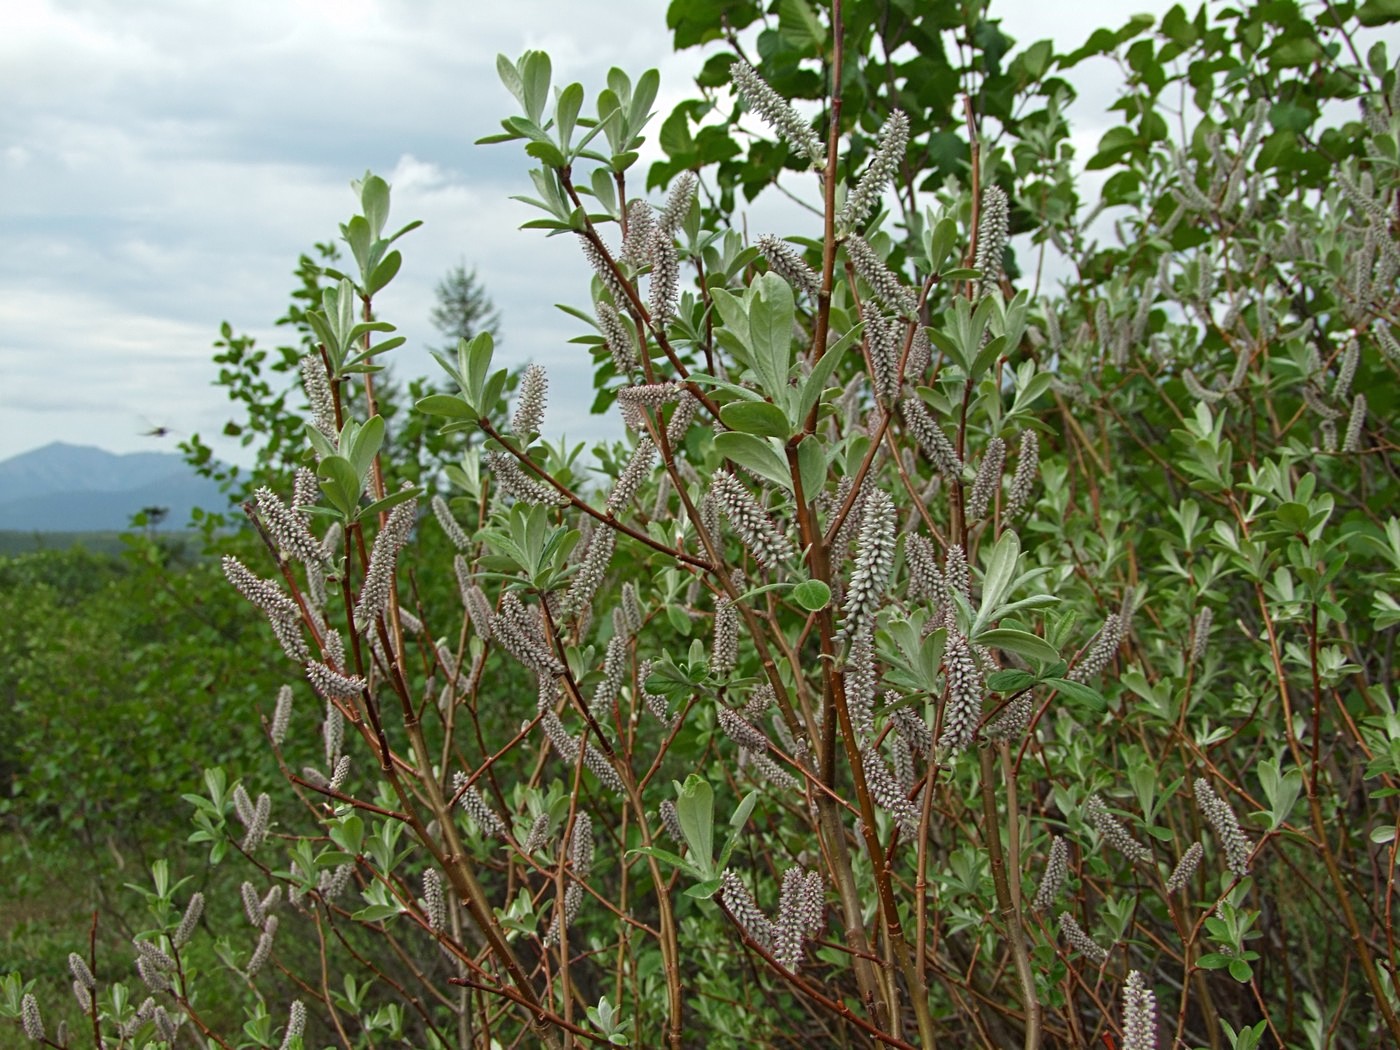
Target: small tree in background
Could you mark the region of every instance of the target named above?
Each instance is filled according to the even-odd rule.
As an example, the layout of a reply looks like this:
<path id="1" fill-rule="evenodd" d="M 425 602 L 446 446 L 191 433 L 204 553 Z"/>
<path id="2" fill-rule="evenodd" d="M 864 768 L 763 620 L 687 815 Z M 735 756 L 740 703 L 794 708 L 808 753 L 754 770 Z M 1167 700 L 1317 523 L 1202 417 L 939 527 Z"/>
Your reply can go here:
<path id="1" fill-rule="evenodd" d="M 456 347 L 458 340 L 470 340 L 480 333 L 488 333 L 499 342 L 500 328 L 500 316 L 478 276 L 476 268 L 467 269 L 464 263 L 457 263 L 439 282 L 435 290 L 437 302 L 429 316 L 433 324 L 443 336 L 449 340 L 448 348 Z"/>

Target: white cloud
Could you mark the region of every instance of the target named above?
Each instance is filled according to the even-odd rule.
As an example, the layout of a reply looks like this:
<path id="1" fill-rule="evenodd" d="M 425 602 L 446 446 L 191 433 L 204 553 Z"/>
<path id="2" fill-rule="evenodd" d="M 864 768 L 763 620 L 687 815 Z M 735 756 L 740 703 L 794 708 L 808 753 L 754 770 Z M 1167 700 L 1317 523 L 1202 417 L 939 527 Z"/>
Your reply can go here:
<path id="1" fill-rule="evenodd" d="M 617 433 L 616 422 L 590 418 L 591 376 L 584 351 L 568 342 L 583 328 L 551 305 L 560 301 L 586 308 L 588 272 L 572 239 L 516 229 L 534 213 L 508 196 L 530 192 L 519 143 L 473 149 L 472 139 L 495 131 L 513 104 L 495 76 L 495 55 L 543 47 L 553 56 L 556 83 L 579 79 L 593 97 L 608 67 L 662 69 L 661 116 L 687 94 L 702 51 L 672 54 L 661 3 L 639 0 L 583 5 L 537 0 L 490 3 L 449 0 L 242 0 L 238 3 L 150 0 L 29 0 L 9 12 L 0 43 L 0 137 L 6 181 L 3 205 L 7 248 L 0 261 L 0 458 L 61 438 L 124 451 L 148 447 L 140 419 L 210 436 L 226 417 L 225 394 L 211 385 L 210 346 L 223 319 L 271 346 L 289 337 L 271 324 L 286 308 L 297 256 L 330 239 L 355 208 L 347 182 L 370 167 L 394 183 L 393 222 L 425 221 L 401 243 L 405 268 L 377 305 L 410 341 L 396 356 L 407 375 L 435 370 L 424 349 L 441 341 L 427 321 L 437 279 L 459 260 L 476 267 L 505 319 L 504 360 L 536 360 L 550 367 L 556 396 L 549 427 L 578 438 Z M 1058 8 L 1010 1 L 997 4 L 1008 31 L 1024 44 L 1046 34 L 1070 44 L 1091 27 L 1127 18 L 1116 0 L 1068 20 Z M 783 199 L 770 194 L 742 216 L 751 236 L 811 221 Z"/>

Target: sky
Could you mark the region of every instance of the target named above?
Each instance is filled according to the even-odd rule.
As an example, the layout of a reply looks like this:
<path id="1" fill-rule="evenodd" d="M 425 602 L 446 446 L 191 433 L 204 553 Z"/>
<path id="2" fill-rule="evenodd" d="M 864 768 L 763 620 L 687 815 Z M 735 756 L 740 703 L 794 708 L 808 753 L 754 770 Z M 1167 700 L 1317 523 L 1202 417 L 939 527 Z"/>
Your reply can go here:
<path id="1" fill-rule="evenodd" d="M 425 224 L 402 240 L 403 270 L 375 303 L 408 342 L 392 356 L 400 376 L 437 372 L 427 348 L 443 342 L 429 321 L 435 283 L 459 261 L 476 269 L 503 318 L 502 364 L 543 363 L 555 392 L 544 431 L 586 441 L 619 433 L 615 422 L 588 415 L 592 383 L 586 353 L 567 341 L 583 328 L 549 304 L 587 305 L 587 269 L 572 239 L 517 229 L 533 213 L 509 197 L 530 191 L 521 144 L 472 146 L 516 109 L 495 73 L 495 57 L 537 47 L 552 55 L 556 84 L 580 80 L 592 105 L 609 67 L 662 73 L 657 122 L 684 96 L 705 52 L 672 53 L 663 0 L 397 0 L 25 0 L 9 6 L 0 49 L 0 332 L 0 460 L 59 440 L 121 452 L 163 450 L 194 432 L 234 462 L 247 454 L 219 434 L 231 411 L 210 355 L 222 321 L 272 347 L 289 340 L 273 323 L 287 308 L 297 256 L 331 239 L 356 208 L 348 183 L 370 169 L 393 185 L 391 229 L 417 218 Z M 1099 25 L 1119 25 L 1136 11 L 1165 12 L 1167 0 L 1079 0 L 1071 20 L 1060 5 L 1028 0 L 995 0 L 991 13 L 1023 45 L 1048 36 L 1068 50 Z M 1112 121 L 1104 112 L 1119 74 L 1088 62 L 1075 76 L 1081 99 L 1074 121 L 1082 161 Z M 762 199 L 749 211 L 750 229 L 790 231 L 793 209 Z M 146 435 L 156 427 L 171 429 L 163 440 Z M 634 174 L 642 182 L 649 154 Z"/>

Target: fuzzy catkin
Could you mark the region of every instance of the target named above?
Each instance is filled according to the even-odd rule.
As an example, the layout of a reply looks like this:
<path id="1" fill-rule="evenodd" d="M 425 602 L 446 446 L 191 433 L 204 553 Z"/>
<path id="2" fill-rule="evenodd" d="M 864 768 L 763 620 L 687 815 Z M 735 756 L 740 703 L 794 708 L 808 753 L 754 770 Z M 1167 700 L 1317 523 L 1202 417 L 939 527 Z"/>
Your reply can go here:
<path id="1" fill-rule="evenodd" d="M 474 785 L 466 783 L 466 774 L 460 770 L 452 775 L 452 793 L 458 797 L 458 804 L 481 831 L 502 840 L 505 836 L 505 824 Z"/>
<path id="2" fill-rule="evenodd" d="M 932 416 L 922 399 L 917 395 L 911 394 L 902 398 L 899 403 L 900 414 L 918 446 L 943 476 L 950 481 L 956 481 L 962 473 L 963 463 L 952 443 Z"/>
<path id="3" fill-rule="evenodd" d="M 373 632 L 373 623 L 384 611 L 393 589 L 393 577 L 399 552 L 408 540 L 416 519 L 417 499 L 411 498 L 394 506 L 375 538 L 366 575 L 354 613 L 355 624 L 359 630 Z"/>
<path id="4" fill-rule="evenodd" d="M 595 312 L 604 341 L 618 374 L 627 378 L 638 366 L 638 360 L 633 336 L 613 306 L 604 301 L 600 300 L 595 303 Z"/>
<path id="5" fill-rule="evenodd" d="M 294 619 L 299 616 L 299 611 L 294 601 L 275 584 L 254 574 L 236 557 L 227 555 L 222 558 L 221 563 L 226 578 L 244 597 L 258 607 L 272 619 Z"/>
<path id="6" fill-rule="evenodd" d="M 648 692 L 645 687 L 646 683 L 652 672 L 652 661 L 644 661 L 638 671 L 638 681 L 640 686 L 642 699 L 646 707 L 657 720 L 670 728 L 674 725 L 679 716 L 670 714 L 668 701 L 665 696 Z"/>
<path id="7" fill-rule="evenodd" d="M 75 952 L 69 954 L 68 961 L 70 970 L 75 980 L 89 990 L 95 989 L 96 985 L 95 979 L 85 959 Z M 202 896 L 199 897 L 202 903 Z"/>
<path id="8" fill-rule="evenodd" d="M 641 435 L 626 468 L 620 474 L 609 495 L 606 506 L 607 513 L 614 515 L 630 502 L 643 482 L 652 472 L 657 455 L 657 447 L 649 436 Z"/>
<path id="9" fill-rule="evenodd" d="M 629 301 L 622 283 L 611 264 L 600 249 L 584 233 L 578 233 L 579 243 L 587 261 L 602 284 L 612 296 L 614 303 L 620 305 Z"/>
<path id="10" fill-rule="evenodd" d="M 346 676 L 319 662 L 308 662 L 306 666 L 306 675 L 314 690 L 325 699 L 341 699 L 346 700 L 358 698 L 367 685 L 366 680 L 359 676 Z"/>
<path id="11" fill-rule="evenodd" d="M 548 811 L 539 814 L 534 820 L 522 844 L 522 849 L 527 855 L 542 849 L 548 844 L 551 821 Z"/>
<path id="12" fill-rule="evenodd" d="M 586 879 L 591 873 L 594 857 L 595 843 L 590 815 L 580 809 L 576 816 L 570 839 L 570 862 L 576 876 L 580 879 Z"/>
<path id="13" fill-rule="evenodd" d="M 971 596 L 970 570 L 965 549 L 961 544 L 954 544 L 947 549 L 945 557 L 944 576 L 948 590 L 962 595 L 970 600 Z"/>
<path id="14" fill-rule="evenodd" d="M 271 799 L 267 793 L 260 793 L 256 804 L 254 808 L 251 821 L 247 824 L 244 837 L 240 844 L 240 849 L 245 853 L 252 853 L 259 847 L 265 838 L 268 830 L 270 817 Z"/>
<path id="15" fill-rule="evenodd" d="M 569 590 L 566 594 L 563 607 L 570 614 L 579 614 L 589 607 L 605 576 L 615 548 L 615 532 L 610 528 L 600 528 L 593 531 Z"/>
<path id="16" fill-rule="evenodd" d="M 679 295 L 679 257 L 673 240 L 659 228 L 656 233 L 652 253 L 653 260 L 648 291 L 648 307 L 653 325 L 661 328 L 675 318 Z"/>
<path id="17" fill-rule="evenodd" d="M 682 444 L 685 436 L 695 418 L 700 402 L 687 391 L 679 391 L 676 405 L 672 412 L 665 431 L 667 443 L 673 450 Z"/>
<path id="18" fill-rule="evenodd" d="M 983 699 L 983 681 L 966 640 L 958 631 L 950 629 L 944 655 L 946 671 L 947 697 L 944 709 L 943 730 L 939 738 L 938 745 L 955 755 L 971 745 L 980 718 Z"/>
<path id="19" fill-rule="evenodd" d="M 327 790 L 331 792 L 340 792 L 348 776 L 351 764 L 351 756 L 342 754 L 335 762 L 332 773 L 327 785 Z"/>
<path id="20" fill-rule="evenodd" d="M 627 206 L 627 221 L 626 230 L 619 254 L 622 259 L 635 267 L 643 267 L 651 262 L 651 251 L 656 228 L 656 214 L 650 203 L 641 199 L 635 199 Z"/>
<path id="21" fill-rule="evenodd" d="M 335 409 L 326 368 L 318 352 L 305 355 L 300 364 L 302 381 L 313 416 L 312 425 L 325 437 L 332 441 L 336 440 L 338 433 L 335 421 Z"/>
<path id="22" fill-rule="evenodd" d="M 1240 877 L 1248 876 L 1251 849 L 1249 841 L 1243 833 L 1232 809 L 1214 790 L 1205 778 L 1195 780 L 1194 789 L 1198 807 L 1211 825 L 1225 853 L 1228 869 Z"/>
<path id="23" fill-rule="evenodd" d="M 620 607 L 621 619 L 626 633 L 629 637 L 634 636 L 640 632 L 642 625 L 642 614 L 635 584 L 628 580 L 622 585 Z"/>
<path id="24" fill-rule="evenodd" d="M 608 758 L 602 751 L 590 744 L 585 744 L 582 755 L 585 767 L 589 769 L 604 787 L 619 795 L 624 792 L 624 785 L 620 776 Z"/>
<path id="25" fill-rule="evenodd" d="M 250 925 L 260 929 L 265 918 L 261 900 L 251 882 L 245 880 L 240 887 L 240 895 L 245 915 Z"/>
<path id="26" fill-rule="evenodd" d="M 668 799 L 661 802 L 658 811 L 658 816 L 665 831 L 674 841 L 680 844 L 684 844 L 685 840 L 674 802 Z"/>
<path id="27" fill-rule="evenodd" d="M 284 742 L 289 725 L 293 695 L 291 688 L 287 685 L 283 685 L 279 690 L 269 728 L 269 735 L 274 745 L 280 746 Z"/>
<path id="28" fill-rule="evenodd" d="M 761 753 L 768 748 L 768 740 L 738 713 L 720 703 L 717 709 L 717 717 L 720 728 L 735 743 L 751 751 Z"/>
<path id="29" fill-rule="evenodd" d="M 261 934 L 247 965 L 246 974 L 250 978 L 256 975 L 270 958 L 279 921 L 276 916 L 269 916 L 264 923 Z"/>
<path id="30" fill-rule="evenodd" d="M 617 698 L 626 668 L 627 646 L 627 637 L 622 634 L 615 634 L 609 641 L 606 647 L 602 679 L 596 688 L 589 704 L 589 710 L 595 719 L 604 720 L 611 711 Z"/>
<path id="31" fill-rule="evenodd" d="M 713 475 L 711 493 L 745 546 L 761 566 L 774 568 L 796 555 L 791 541 L 774 523 L 758 502 L 730 471 L 721 469 Z"/>
<path id="32" fill-rule="evenodd" d="M 999 437 L 993 437 L 988 444 L 978 469 L 972 489 L 967 501 L 966 518 L 968 522 L 974 522 L 985 518 L 993 498 L 1000 489 L 1006 449 L 1005 442 Z"/>
<path id="33" fill-rule="evenodd" d="M 844 675 L 845 696 L 849 715 L 857 740 L 863 742 L 874 736 L 874 700 L 877 687 L 873 645 L 873 624 L 866 624 L 854 633 L 848 653 Z"/>
<path id="34" fill-rule="evenodd" d="M 819 295 L 819 280 L 817 274 L 806 262 L 799 251 L 774 235 L 764 234 L 757 240 L 757 247 L 768 261 L 770 270 L 783 278 L 795 289 L 804 293 L 814 302 Z"/>
<path id="35" fill-rule="evenodd" d="M 1123 631 L 1122 621 L 1118 613 L 1107 615 L 1102 627 L 1088 646 L 1084 654 L 1069 674 L 1069 679 L 1076 682 L 1086 682 L 1095 677 L 1105 669 L 1116 653 L 1122 641 Z"/>
<path id="36" fill-rule="evenodd" d="M 897 172 L 905 157 L 909 136 L 909 123 L 907 115 L 901 110 L 892 111 L 879 132 L 878 144 L 866 169 L 849 195 L 837 218 L 838 226 L 848 229 L 858 226 L 878 203 L 883 192 Z"/>
<path id="37" fill-rule="evenodd" d="M 713 636 L 710 658 L 710 670 L 714 675 L 724 676 L 730 674 L 737 665 L 738 655 L 739 615 L 731 599 L 725 597 L 717 600 L 714 613 Z"/>
<path id="38" fill-rule="evenodd" d="M 46 1034 L 37 1000 L 32 993 L 25 993 L 21 1001 L 21 1025 L 27 1037 L 36 1042 L 43 1042 Z"/>
<path id="39" fill-rule="evenodd" d="M 512 418 L 511 428 L 515 435 L 522 437 L 538 432 L 541 427 L 546 406 L 548 383 L 547 374 L 542 366 L 533 363 L 527 366 L 521 378 L 515 411 Z"/>
<path id="40" fill-rule="evenodd" d="M 893 690 L 887 690 L 884 695 L 884 712 L 888 724 L 892 724 L 898 735 L 907 742 L 913 754 L 927 755 L 932 748 L 933 740 L 931 731 L 923 715 L 912 707 L 907 705 L 901 695 Z"/>
<path id="41" fill-rule="evenodd" d="M 324 561 L 325 553 L 316 539 L 310 532 L 305 519 L 285 504 L 282 499 L 266 487 L 259 487 L 254 495 L 259 517 L 268 533 L 279 548 L 307 565 L 318 565 Z"/>
<path id="42" fill-rule="evenodd" d="M 773 926 L 757 905 L 747 888 L 734 870 L 730 867 L 722 873 L 719 895 L 725 906 L 738 924 L 753 941 L 765 950 L 771 949 L 773 940 Z"/>
<path id="43" fill-rule="evenodd" d="M 1352 408 L 1344 434 L 1341 446 L 1342 453 L 1354 453 L 1359 451 L 1367 412 L 1367 399 L 1365 394 L 1357 393 L 1354 398 Z"/>
<path id="44" fill-rule="evenodd" d="M 1121 823 L 1108 810 L 1099 795 L 1092 795 L 1087 802 L 1085 809 L 1087 815 L 1105 841 L 1109 843 L 1127 858 L 1136 863 L 1150 863 L 1152 859 L 1151 851 L 1136 841 Z"/>
<path id="45" fill-rule="evenodd" d="M 1061 934 L 1073 949 L 1078 951 L 1094 964 L 1102 966 L 1108 960 L 1108 951 L 1090 938 L 1073 915 L 1068 911 L 1060 913 L 1058 924 Z"/>
<path id="46" fill-rule="evenodd" d="M 932 542 L 921 533 L 911 533 L 906 537 L 905 554 L 907 567 L 909 571 L 908 597 L 912 600 L 938 599 L 946 590 L 942 574 L 938 567 L 936 554 Z"/>
<path id="47" fill-rule="evenodd" d="M 301 1000 L 294 1000 L 290 1006 L 288 1024 L 279 1050 L 290 1050 L 303 1036 L 305 1028 L 306 1018 L 305 1006 Z"/>
<path id="48" fill-rule="evenodd" d="M 328 766 L 333 765 L 339 759 L 344 737 L 344 719 L 339 709 L 332 703 L 327 702 L 322 728 L 325 760 Z"/>
<path id="49" fill-rule="evenodd" d="M 501 602 L 501 612 L 493 622 L 493 635 L 523 665 L 541 675 L 550 677 L 563 673 L 564 665 L 554 654 L 545 640 L 536 618 L 532 618 L 526 611 L 518 596 L 513 591 L 506 593 Z"/>
<path id="50" fill-rule="evenodd" d="M 987 187 L 983 192 L 978 230 L 978 240 L 974 265 L 982 274 L 978 287 L 978 298 L 983 297 L 999 287 L 1003 271 L 1003 259 L 1009 232 L 1009 202 L 1005 191 L 998 186 L 993 185 Z"/>
<path id="51" fill-rule="evenodd" d="M 773 956 L 778 965 L 794 973 L 801 964 L 805 939 L 819 928 L 821 912 L 821 884 L 819 875 L 814 879 L 799 867 L 792 867 L 785 872 L 782 881 L 777 918 L 773 925 Z"/>
<path id="52" fill-rule="evenodd" d="M 876 298 L 887 308 L 904 317 L 913 317 L 916 312 L 916 301 L 912 293 L 875 253 L 872 247 L 863 239 L 854 234 L 845 239 L 847 254 L 857 273 L 871 288 Z"/>
<path id="53" fill-rule="evenodd" d="M 1123 990 L 1123 1050 L 1157 1050 L 1157 1025 L 1155 993 L 1147 987 L 1143 974 L 1135 970 L 1130 972 Z"/>
<path id="54" fill-rule="evenodd" d="M 430 929 L 440 931 L 444 927 L 446 915 L 445 902 L 440 872 L 435 867 L 428 867 L 423 873 L 422 879 L 424 903 L 424 913 Z"/>
<path id="55" fill-rule="evenodd" d="M 135 940 L 133 943 L 140 956 L 148 960 L 153 967 L 162 972 L 169 972 L 175 970 L 177 965 L 175 959 L 166 952 L 155 942 L 147 940 Z"/>
<path id="56" fill-rule="evenodd" d="M 889 493 L 877 489 L 870 492 L 866 500 L 858 535 L 855 567 L 847 587 L 843 613 L 842 634 L 849 636 L 873 624 L 876 613 L 888 587 L 893 566 L 896 543 L 896 511 Z"/>
<path id="57" fill-rule="evenodd" d="M 1204 658 L 1206 651 L 1213 619 L 1213 611 L 1209 606 L 1201 608 L 1194 621 L 1192 633 L 1190 653 L 1190 663 L 1194 665 Z"/>
<path id="58" fill-rule="evenodd" d="M 874 390 L 882 402 L 891 402 L 897 396 L 899 384 L 898 367 L 905 327 L 898 319 L 870 314 L 866 321 L 866 335 Z"/>
<path id="59" fill-rule="evenodd" d="M 668 237 L 674 237 L 686 219 L 696 195 L 698 183 L 695 174 L 689 170 L 684 170 L 677 176 L 668 195 L 666 203 L 656 218 L 656 227 L 659 234 Z"/>
<path id="60" fill-rule="evenodd" d="M 751 109 L 767 123 L 790 145 L 808 158 L 814 168 L 825 167 L 825 150 L 818 136 L 809 123 L 799 116 L 795 109 L 765 82 L 757 71 L 745 61 L 735 61 L 730 68 L 730 74 L 736 89 Z"/>
<path id="61" fill-rule="evenodd" d="M 1203 845 L 1197 840 L 1187 850 L 1180 859 L 1167 880 L 1166 885 L 1168 892 L 1176 892 L 1185 887 L 1195 872 L 1203 855 Z"/>
<path id="62" fill-rule="evenodd" d="M 1062 889 L 1068 875 L 1068 848 L 1064 838 L 1057 836 L 1052 839 L 1049 857 L 1032 905 L 1036 911 L 1047 911 L 1053 906 Z"/>
<path id="63" fill-rule="evenodd" d="M 862 767 L 873 801 L 892 816 L 905 836 L 911 838 L 917 834 L 919 825 L 919 811 L 909 799 L 873 745 L 867 745 L 861 749 Z"/>

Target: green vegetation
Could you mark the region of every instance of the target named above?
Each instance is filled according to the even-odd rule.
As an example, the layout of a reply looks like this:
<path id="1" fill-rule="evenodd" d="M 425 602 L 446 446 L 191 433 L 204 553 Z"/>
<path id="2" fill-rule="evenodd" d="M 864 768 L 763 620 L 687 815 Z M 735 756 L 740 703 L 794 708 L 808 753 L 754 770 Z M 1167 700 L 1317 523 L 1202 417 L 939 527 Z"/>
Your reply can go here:
<path id="1" fill-rule="evenodd" d="M 374 307 L 415 227 L 391 224 L 391 187 L 370 173 L 353 185 L 359 211 L 299 274 L 296 344 L 266 358 L 227 329 L 218 358 L 260 453 L 247 534 L 217 543 L 225 559 L 178 564 L 149 537 L 121 563 L 50 554 L 4 563 L 6 831 L 26 906 L 8 932 L 0 1018 L 48 1045 L 490 1046 L 1363 1047 L 1400 1043 L 1393 908 L 1400 742 L 1394 652 L 1400 617 L 1400 490 L 1394 425 L 1400 308 L 1400 73 L 1367 29 L 1400 20 L 1391 3 L 1251 3 L 1098 29 L 1072 54 L 1018 41 L 980 5 L 675 0 L 668 15 L 678 46 L 711 48 L 694 97 L 659 119 L 655 71 L 559 87 L 543 52 L 498 63 L 518 110 L 490 142 L 524 144 L 538 228 L 581 246 L 596 275 L 571 312 L 595 364 L 596 404 L 620 406 L 628 438 L 585 455 L 539 437 L 550 394 L 544 368 L 500 369 L 488 331 L 439 356 L 447 383 L 387 384 L 381 362 L 401 341 Z M 1103 175 L 1100 199 L 1084 201 L 1064 115 L 1076 67 L 1108 55 L 1124 70 L 1118 115 L 1086 167 Z M 735 231 L 738 199 L 780 190 L 813 205 L 807 225 L 749 242 Z M 31 903 L 55 856 L 98 877 L 71 883 L 99 930 Z M 635 168 L 645 136 L 666 154 L 644 177 Z"/>

